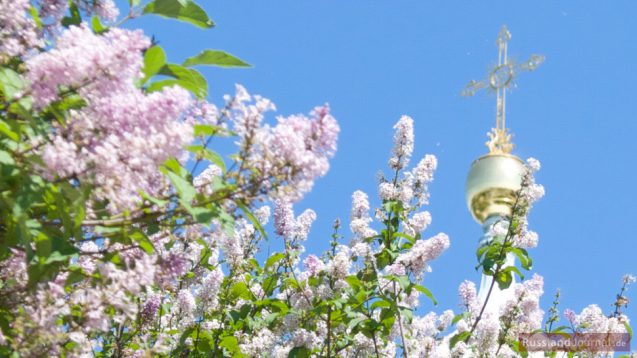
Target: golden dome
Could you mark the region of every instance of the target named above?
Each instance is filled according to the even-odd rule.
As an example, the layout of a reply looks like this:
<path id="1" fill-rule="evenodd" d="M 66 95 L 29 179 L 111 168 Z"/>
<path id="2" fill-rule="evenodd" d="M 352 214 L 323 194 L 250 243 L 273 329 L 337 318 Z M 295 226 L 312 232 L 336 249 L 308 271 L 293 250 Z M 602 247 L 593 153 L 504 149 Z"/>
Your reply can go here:
<path id="1" fill-rule="evenodd" d="M 490 216 L 496 214 L 504 216 L 510 216 L 512 208 L 515 202 L 516 192 L 520 189 L 522 177 L 524 173 L 524 162 L 516 156 L 509 154 L 489 154 L 479 158 L 473 162 L 467 178 L 465 188 L 467 204 L 473 216 L 478 222 L 482 223 Z"/>

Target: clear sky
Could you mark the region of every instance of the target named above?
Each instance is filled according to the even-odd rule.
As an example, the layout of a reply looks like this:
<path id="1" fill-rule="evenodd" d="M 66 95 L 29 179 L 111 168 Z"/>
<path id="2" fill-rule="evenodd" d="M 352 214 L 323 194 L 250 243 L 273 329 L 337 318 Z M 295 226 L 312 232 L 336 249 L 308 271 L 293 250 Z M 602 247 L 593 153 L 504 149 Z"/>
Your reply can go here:
<path id="1" fill-rule="evenodd" d="M 250 69 L 201 68 L 210 85 L 210 100 L 220 104 L 222 94 L 232 93 L 235 82 L 245 85 L 249 91 L 273 99 L 282 115 L 309 111 L 314 106 L 329 102 L 342 128 L 339 149 L 328 175 L 317 181 L 314 191 L 296 206 L 298 211 L 311 206 L 319 215 L 307 244 L 308 251 L 317 253 L 328 247 L 331 222 L 337 217 L 348 220 L 351 193 L 358 188 L 376 196 L 376 171 L 385 168 L 392 142 L 392 126 L 403 113 L 415 118 L 416 146 L 414 162 L 428 152 L 437 155 L 440 165 L 430 192 L 433 223 L 425 234 L 448 233 L 452 247 L 433 263 L 433 271 L 424 280 L 442 304 L 437 309 L 458 308 L 457 285 L 466 278 L 478 282 L 475 253 L 481 229 L 468 212 L 464 198 L 464 184 L 471 161 L 485 153 L 486 132 L 494 125 L 494 97 L 483 94 L 473 98 L 460 97 L 459 92 L 470 79 L 482 79 L 497 57 L 495 39 L 501 24 L 507 24 L 512 34 L 509 50 L 511 57 L 523 60 L 533 53 L 545 54 L 547 60 L 536 72 L 522 74 L 508 100 L 508 123 L 515 135 L 515 155 L 540 158 L 543 166 L 537 180 L 546 186 L 547 196 L 536 205 L 530 217 L 531 228 L 540 234 L 540 247 L 531 251 L 535 271 L 545 277 L 544 308 L 548 309 L 555 289 L 562 289 L 562 307 L 578 311 L 593 302 L 609 312 L 624 273 L 637 274 L 635 154 L 637 150 L 636 65 L 637 3 L 633 1 L 368 1 L 247 1 L 199 1 L 218 26 L 206 31 L 182 23 L 148 17 L 132 21 L 128 26 L 141 27 L 166 47 L 170 61 L 178 62 L 206 48 L 226 50 L 256 66 Z M 637 320 L 635 305 L 627 313 Z M 637 302 L 637 288 L 628 294 Z M 427 301 L 423 309 L 433 309 Z"/>

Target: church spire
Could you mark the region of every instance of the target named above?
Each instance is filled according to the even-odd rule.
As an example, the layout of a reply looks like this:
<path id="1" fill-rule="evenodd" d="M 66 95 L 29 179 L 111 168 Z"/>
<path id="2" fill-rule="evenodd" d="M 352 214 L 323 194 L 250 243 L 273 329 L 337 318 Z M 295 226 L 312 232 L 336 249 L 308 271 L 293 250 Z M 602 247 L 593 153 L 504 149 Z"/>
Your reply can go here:
<path id="1" fill-rule="evenodd" d="M 506 99 L 507 91 L 515 86 L 515 80 L 517 75 L 522 72 L 535 70 L 543 61 L 544 57 L 540 55 L 533 55 L 526 61 L 521 63 L 511 60 L 508 56 L 508 45 L 511 35 L 507 28 L 503 25 L 496 42 L 498 46 L 498 62 L 488 73 L 487 77 L 480 81 L 471 81 L 461 93 L 466 96 L 471 96 L 483 89 L 496 93 L 496 121 L 495 126 L 489 134 L 490 140 L 486 143 L 489 150 L 488 154 L 478 159 L 472 164 L 466 185 L 466 193 L 467 203 L 472 214 L 478 222 L 483 223 L 490 217 L 496 215 L 505 218 L 510 217 L 512 207 L 515 201 L 515 193 L 520 189 L 522 176 L 524 172 L 524 164 L 519 158 L 511 154 L 513 147 L 511 140 L 511 135 L 506 125 Z"/>
<path id="2" fill-rule="evenodd" d="M 467 203 L 474 218 L 482 225 L 483 235 L 478 244 L 479 246 L 488 245 L 494 238 L 493 228 L 496 224 L 508 226 L 512 220 L 513 210 L 516 201 L 517 193 L 521 188 L 522 178 L 526 171 L 524 164 L 517 156 L 511 154 L 513 147 L 506 123 L 506 100 L 507 90 L 515 86 L 516 75 L 521 72 L 535 70 L 542 62 L 545 57 L 538 55 L 532 55 L 526 62 L 517 63 L 508 58 L 508 43 L 511 37 L 507 28 L 503 26 L 497 39 L 498 51 L 498 61 L 488 74 L 487 78 L 481 81 L 471 81 L 463 91 L 463 95 L 471 96 L 483 88 L 496 93 L 496 125 L 489 134 L 490 140 L 486 143 L 489 150 L 488 154 L 479 158 L 472 163 L 467 180 L 465 188 Z M 496 314 L 501 307 L 513 293 L 508 289 L 501 289 L 493 286 L 493 277 L 483 274 L 481 280 L 479 298 L 484 303 L 491 291 L 491 295 L 485 307 L 486 311 Z M 506 260 L 505 267 L 514 265 L 515 258 L 510 254 Z"/>

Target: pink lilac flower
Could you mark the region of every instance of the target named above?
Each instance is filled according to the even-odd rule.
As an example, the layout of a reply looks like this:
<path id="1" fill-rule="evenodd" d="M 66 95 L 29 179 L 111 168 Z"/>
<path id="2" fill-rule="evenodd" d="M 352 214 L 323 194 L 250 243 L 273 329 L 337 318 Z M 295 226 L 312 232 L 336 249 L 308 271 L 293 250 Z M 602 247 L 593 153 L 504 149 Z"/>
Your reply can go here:
<path id="1" fill-rule="evenodd" d="M 328 265 L 328 269 L 332 275 L 333 275 L 337 278 L 345 278 L 349 273 L 352 264 L 349 256 L 347 252 L 341 251 L 336 254 Z"/>
<path id="2" fill-rule="evenodd" d="M 98 98 L 132 85 L 135 79 L 141 78 L 141 70 L 143 63 L 141 52 L 151 45 L 150 40 L 139 30 L 134 31 L 114 28 L 103 35 L 95 35 L 86 24 L 80 26 L 72 26 L 61 34 L 57 40 L 55 48 L 37 55 L 26 61 L 27 77 L 31 84 L 31 90 L 36 107 L 42 107 L 59 98 L 58 90 L 62 87 L 75 88 L 87 99 Z"/>
<path id="3" fill-rule="evenodd" d="M 174 252 L 169 252 L 165 257 L 161 258 L 159 262 L 160 272 L 162 277 L 166 277 L 170 279 L 176 279 L 183 275 L 187 272 L 188 268 L 188 262 L 185 257 L 181 255 Z"/>
<path id="4" fill-rule="evenodd" d="M 369 227 L 372 220 L 369 214 L 370 205 L 369 203 L 367 194 L 359 190 L 354 192 L 352 196 L 352 203 L 351 216 L 350 229 L 357 240 L 370 237 L 377 235 L 377 232 Z"/>
<path id="5" fill-rule="evenodd" d="M 302 241 L 306 240 L 312 224 L 316 218 L 316 213 L 310 209 L 305 210 L 304 212 L 295 219 L 292 207 L 292 205 L 288 202 L 277 201 L 276 203 L 274 216 L 275 230 L 277 234 L 286 238 Z"/>
<path id="6" fill-rule="evenodd" d="M 509 322 L 511 333 L 524 333 L 533 331 L 540 328 L 544 315 L 544 311 L 540 308 L 539 301 L 544 292 L 543 289 L 543 279 L 541 275 L 534 274 L 532 278 L 521 283 L 515 283 L 508 289 L 512 290 L 513 294 L 500 308 L 500 315 Z"/>
<path id="7" fill-rule="evenodd" d="M 504 220 L 500 220 L 495 223 L 489 228 L 489 235 L 493 237 L 505 237 L 507 234 L 509 229 L 509 225 L 508 221 Z"/>
<path id="8" fill-rule="evenodd" d="M 531 157 L 526 160 L 526 164 L 529 169 L 531 169 L 532 172 L 536 172 L 540 170 L 541 166 L 541 163 L 536 159 Z"/>
<path id="9" fill-rule="evenodd" d="M 292 206 L 289 202 L 279 201 L 275 203 L 274 219 L 275 231 L 277 235 L 285 237 L 291 237 L 294 230 L 296 224 L 294 218 L 294 214 L 292 208 Z"/>
<path id="10" fill-rule="evenodd" d="M 215 178 L 220 178 L 223 173 L 222 169 L 218 166 L 214 164 L 210 164 L 209 166 L 193 179 L 193 184 L 196 189 L 201 192 L 207 195 L 211 195 L 213 192 L 213 183 Z"/>
<path id="11" fill-rule="evenodd" d="M 213 104 L 203 100 L 196 100 L 188 111 L 185 115 L 187 122 L 208 124 L 209 125 L 219 125 L 220 117 L 221 115 L 217 107 Z"/>
<path id="12" fill-rule="evenodd" d="M 545 195 L 545 190 L 543 186 L 539 184 L 537 184 L 533 183 L 527 187 L 524 188 L 523 192 L 523 196 L 527 199 L 529 203 L 535 203 Z"/>
<path id="13" fill-rule="evenodd" d="M 110 21 L 116 20 L 119 15 L 119 10 L 113 0 L 75 0 L 75 2 L 82 11 L 89 15 L 95 15 L 103 19 Z"/>
<path id="14" fill-rule="evenodd" d="M 309 255 L 303 262 L 304 265 L 306 269 L 310 274 L 312 276 L 314 276 L 321 272 L 325 269 L 325 265 L 322 260 L 321 260 L 315 255 Z"/>
<path id="15" fill-rule="evenodd" d="M 310 209 L 306 209 L 302 214 L 297 217 L 296 222 L 296 226 L 294 234 L 295 239 L 302 241 L 306 240 L 309 234 L 310 229 L 312 224 L 316 219 L 316 213 Z"/>
<path id="16" fill-rule="evenodd" d="M 435 156 L 427 154 L 411 171 L 405 174 L 405 179 L 402 184 L 402 186 L 407 186 L 412 189 L 413 194 L 412 195 L 417 206 L 428 204 L 429 198 L 428 186 L 430 182 L 432 182 L 434 177 L 434 173 L 437 167 L 437 160 Z M 408 202 L 403 203 L 409 207 Z"/>
<path id="17" fill-rule="evenodd" d="M 392 200 L 396 198 L 396 187 L 391 183 L 387 182 L 383 182 L 379 184 L 379 197 L 384 201 Z"/>
<path id="18" fill-rule="evenodd" d="M 387 266 L 385 269 L 388 274 L 398 276 L 402 276 L 406 274 L 406 270 L 405 266 L 401 263 L 394 263 L 394 264 Z"/>
<path id="19" fill-rule="evenodd" d="M 221 269 L 218 267 L 213 270 L 207 273 L 202 280 L 201 287 L 197 295 L 197 296 L 204 305 L 209 308 L 213 308 L 217 306 L 217 297 L 224 279 L 224 275 Z"/>
<path id="20" fill-rule="evenodd" d="M 409 235 L 414 236 L 419 233 L 425 230 L 431 223 L 432 219 L 431 215 L 428 211 L 419 212 L 414 214 L 407 222 L 406 229 L 406 233 Z"/>
<path id="21" fill-rule="evenodd" d="M 254 210 L 253 214 L 262 226 L 266 225 L 269 221 L 271 211 L 269 206 L 266 205 Z"/>
<path id="22" fill-rule="evenodd" d="M 573 310 L 569 309 L 565 309 L 563 313 L 564 316 L 568 322 L 572 325 L 574 325 L 576 321 L 577 316 L 575 312 Z"/>
<path id="23" fill-rule="evenodd" d="M 96 183 L 95 198 L 110 201 L 109 207 L 113 213 L 133 207 L 141 200 L 138 192 L 143 191 L 152 195 L 158 195 L 165 185 L 163 176 L 156 168 L 172 156 L 178 156 L 184 145 L 192 140 L 192 128 L 179 120 L 180 113 L 188 106 L 190 98 L 188 92 L 176 87 L 146 95 L 135 89 L 131 89 L 129 93 L 113 93 L 111 96 L 93 100 L 89 105 L 73 115 L 66 128 L 61 128 L 53 141 L 54 146 L 46 146 L 43 150 L 43 158 L 51 173 L 63 177 L 76 175 Z M 69 155 L 69 150 L 58 150 L 66 140 L 79 144 L 75 155 Z M 82 169 L 91 167 L 91 173 L 85 173 Z"/>
<path id="24" fill-rule="evenodd" d="M 302 328 L 297 330 L 293 334 L 292 341 L 295 347 L 305 347 L 311 349 L 313 349 L 319 345 L 321 341 L 319 337 L 314 332 L 310 332 Z"/>
<path id="25" fill-rule="evenodd" d="M 528 249 L 529 248 L 533 248 L 537 247 L 539 239 L 537 232 L 527 230 L 523 230 L 520 235 L 516 235 L 513 239 L 513 245 L 517 247 Z"/>
<path id="26" fill-rule="evenodd" d="M 155 319 L 156 314 L 161 303 L 161 300 L 158 294 L 150 294 L 147 298 L 142 309 L 140 313 L 141 318 L 144 323 L 148 323 Z"/>
<path id="27" fill-rule="evenodd" d="M 27 14 L 31 5 L 29 0 L 0 0 L 0 54 L 5 54 L 11 56 L 19 56 L 24 54 L 29 50 L 43 45 L 43 41 L 41 40 L 35 21 Z"/>
<path id="28" fill-rule="evenodd" d="M 288 201 L 296 201 L 312 188 L 315 179 L 325 174 L 329 168 L 329 158 L 333 156 L 336 149 L 336 142 L 339 129 L 337 122 L 330 114 L 327 106 L 314 108 L 309 118 L 300 114 L 287 117 L 278 117 L 276 125 L 272 126 L 263 123 L 265 113 L 276 109 L 269 100 L 259 96 L 251 96 L 242 86 L 237 86 L 236 96 L 227 98 L 228 111 L 233 130 L 240 137 L 237 143 L 245 155 L 247 167 L 251 167 L 260 178 L 261 185 L 268 189 L 272 198 Z"/>
<path id="29" fill-rule="evenodd" d="M 183 289 L 178 292 L 177 297 L 177 301 L 176 303 L 178 308 L 181 315 L 191 315 L 194 311 L 196 307 L 196 303 L 191 291 L 187 289 Z"/>
<path id="30" fill-rule="evenodd" d="M 361 242 L 354 244 L 351 249 L 351 252 L 353 256 L 360 257 L 365 257 L 369 256 L 372 252 L 372 249 L 368 243 L 364 242 Z"/>
<path id="31" fill-rule="evenodd" d="M 108 201 L 110 212 L 118 212 L 135 207 L 141 200 L 139 192 L 143 191 L 152 195 L 159 195 L 167 186 L 163 175 L 156 169 L 170 157 L 178 157 L 183 151 L 183 146 L 192 140 L 192 126 L 179 119 L 191 103 L 190 93 L 178 87 L 171 87 L 147 95 L 135 86 L 135 81 L 140 78 L 143 61 L 142 51 L 150 45 L 150 40 L 139 31 L 112 29 L 103 35 L 95 35 L 86 25 L 69 27 L 58 39 L 53 49 L 30 58 L 26 63 L 35 105 L 44 106 L 57 99 L 59 88 L 75 87 L 87 102 L 85 107 L 71 112 L 66 125 L 57 127 L 50 144 L 45 146 L 42 151 L 44 161 L 49 171 L 49 176 L 72 177 L 95 184 L 94 199 Z"/>
<path id="32" fill-rule="evenodd" d="M 458 289 L 458 294 L 460 298 L 463 305 L 469 308 L 474 306 L 477 302 L 477 292 L 475 283 L 471 282 L 472 281 L 464 280 L 460 285 Z"/>
<path id="33" fill-rule="evenodd" d="M 429 267 L 428 262 L 436 258 L 449 247 L 450 243 L 447 234 L 441 233 L 429 239 L 425 240 L 418 240 L 408 252 L 400 254 L 396 260 L 396 261 L 401 263 L 409 270 L 417 276 L 421 276 L 425 271 L 429 271 Z"/>

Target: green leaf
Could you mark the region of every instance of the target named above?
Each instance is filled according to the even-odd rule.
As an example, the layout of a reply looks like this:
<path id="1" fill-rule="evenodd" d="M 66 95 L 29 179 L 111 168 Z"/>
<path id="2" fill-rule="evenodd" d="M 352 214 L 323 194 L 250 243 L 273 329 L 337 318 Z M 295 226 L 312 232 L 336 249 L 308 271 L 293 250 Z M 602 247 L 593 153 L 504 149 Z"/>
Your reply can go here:
<path id="1" fill-rule="evenodd" d="M 469 312 L 466 312 L 459 314 L 454 317 L 452 321 L 452 325 L 454 325 L 460 321 L 462 319 L 469 316 Z"/>
<path id="2" fill-rule="evenodd" d="M 5 98 L 9 99 L 13 99 L 16 94 L 19 94 L 24 87 L 24 81 L 20 75 L 16 72 L 8 68 L 0 68 L 0 89 L 4 94 Z"/>
<path id="3" fill-rule="evenodd" d="M 97 16 L 93 16 L 91 20 L 92 27 L 94 32 L 98 34 L 101 34 L 107 31 L 108 31 L 108 27 L 104 26 L 101 22 L 99 17 Z"/>
<path id="4" fill-rule="evenodd" d="M 242 209 L 243 212 L 252 224 L 259 232 L 263 238 L 267 238 L 267 236 L 260 222 L 256 218 L 245 204 L 238 202 L 236 203 L 238 207 Z M 221 168 L 225 171 L 225 166 Z"/>
<path id="5" fill-rule="evenodd" d="M 201 224 L 208 224 L 214 218 L 217 213 L 217 211 L 211 208 L 205 207 L 192 207 L 184 203 L 184 205 L 188 211 L 197 222 Z"/>
<path id="6" fill-rule="evenodd" d="M 158 73 L 159 74 L 175 78 L 172 80 L 166 80 L 154 82 L 148 87 L 148 91 L 151 92 L 157 91 L 167 86 L 177 85 L 193 93 L 197 98 L 202 99 L 206 97 L 208 92 L 207 80 L 196 70 L 173 64 L 168 64 L 163 66 Z"/>
<path id="7" fill-rule="evenodd" d="M 362 322 L 367 320 L 367 317 L 363 316 L 361 317 L 357 317 L 351 320 L 348 324 L 348 328 L 350 328 L 350 329 L 355 327 L 362 323 Z"/>
<path id="8" fill-rule="evenodd" d="M 164 164 L 164 166 L 175 173 L 177 173 L 180 177 L 184 178 L 188 178 L 189 176 L 189 171 L 184 168 L 179 162 L 179 161 L 174 158 L 169 158 Z"/>
<path id="9" fill-rule="evenodd" d="M 361 280 L 357 277 L 353 275 L 351 275 L 347 277 L 346 276 L 345 280 L 354 291 L 359 291 L 363 289 L 363 286 Z"/>
<path id="10" fill-rule="evenodd" d="M 82 20 L 81 17 L 80 12 L 77 6 L 74 2 L 70 2 L 70 12 L 71 16 L 64 17 L 61 22 L 64 27 L 68 27 L 72 25 L 77 25 L 81 24 Z"/>
<path id="11" fill-rule="evenodd" d="M 228 68 L 233 67 L 251 67 L 251 65 L 236 57 L 224 51 L 218 50 L 213 50 L 209 49 L 203 51 L 197 55 L 189 58 L 182 64 L 185 66 L 208 65 Z"/>
<path id="12" fill-rule="evenodd" d="M 434 305 L 437 305 L 438 304 L 435 298 L 430 290 L 425 287 L 421 285 L 417 285 L 416 283 L 413 288 L 422 293 L 426 296 L 432 301 Z"/>
<path id="13" fill-rule="evenodd" d="M 251 300 L 254 298 L 252 294 L 249 290 L 246 284 L 242 282 L 238 282 L 232 286 L 230 291 L 231 295 L 231 297 L 237 298 L 241 298 L 245 300 Z"/>
<path id="14" fill-rule="evenodd" d="M 513 277 L 512 273 L 511 275 L 511 270 L 508 271 L 506 270 L 500 272 L 494 277 L 500 289 L 503 290 L 507 288 L 511 285 Z"/>
<path id="15" fill-rule="evenodd" d="M 14 132 L 11 127 L 8 123 L 0 119 L 0 132 L 14 141 L 19 141 L 20 137 L 18 133 Z"/>
<path id="16" fill-rule="evenodd" d="M 523 275 L 517 267 L 513 266 L 508 266 L 510 267 L 506 267 L 503 271 L 508 273 L 513 272 L 517 274 L 520 277 L 523 281 L 524 277 Z"/>
<path id="17" fill-rule="evenodd" d="M 130 233 L 130 238 L 139 245 L 141 249 L 143 249 L 146 253 L 150 255 L 154 252 L 154 247 L 152 242 L 151 241 L 143 232 L 139 231 L 136 231 L 131 234 Z"/>
<path id="18" fill-rule="evenodd" d="M 218 131 L 220 127 L 215 126 L 211 125 L 201 124 L 196 124 L 193 126 L 194 130 L 194 135 L 197 136 L 208 136 L 213 135 Z"/>
<path id="19" fill-rule="evenodd" d="M 0 151 L 0 164 L 11 165 L 15 164 L 15 162 L 13 158 L 8 152 L 1 150 Z"/>
<path id="20" fill-rule="evenodd" d="M 381 299 L 377 301 L 376 301 L 371 305 L 371 309 L 373 310 L 377 308 L 390 308 L 392 305 L 392 303 L 386 300 L 382 299 Z"/>
<path id="21" fill-rule="evenodd" d="M 629 334 L 629 336 L 632 340 L 633 335 L 633 332 L 628 322 L 624 322 L 624 325 L 628 334 Z"/>
<path id="22" fill-rule="evenodd" d="M 455 335 L 452 337 L 451 338 L 449 342 L 451 348 L 453 348 L 458 342 L 466 340 L 469 336 L 470 338 L 471 333 L 470 331 L 466 331 Z"/>
<path id="23" fill-rule="evenodd" d="M 308 348 L 304 347 L 295 347 L 289 352 L 288 357 L 289 358 L 308 358 L 311 356 L 311 352 Z"/>
<path id="24" fill-rule="evenodd" d="M 70 271 L 65 282 L 65 286 L 70 286 L 74 284 L 82 281 L 88 277 L 90 276 L 86 273 L 80 268 L 75 268 Z"/>
<path id="25" fill-rule="evenodd" d="M 527 251 L 525 249 L 519 248 L 511 248 L 510 252 L 514 254 L 520 261 L 521 266 L 526 270 L 530 270 L 532 267 L 532 260 L 529 256 Z"/>
<path id="26" fill-rule="evenodd" d="M 159 46 L 153 46 L 146 50 L 144 54 L 144 67 L 143 69 L 144 77 L 142 80 L 142 84 L 147 82 L 151 77 L 158 73 L 163 66 L 166 65 L 166 55 L 163 49 Z"/>
<path id="27" fill-rule="evenodd" d="M 187 149 L 196 155 L 198 159 L 205 159 L 216 165 L 225 173 L 226 171 L 226 166 L 224 161 L 222 157 L 217 153 L 207 148 L 202 145 L 192 145 L 187 147 Z"/>
<path id="28" fill-rule="evenodd" d="M 264 269 L 266 270 L 271 267 L 273 267 L 273 266 L 284 258 L 285 258 L 285 254 L 281 253 L 276 253 L 274 254 L 268 258 L 265 264 Z"/>
<path id="29" fill-rule="evenodd" d="M 29 8 L 29 12 L 35 22 L 38 29 L 42 29 L 43 27 L 42 21 L 40 16 L 39 15 L 37 8 L 33 6 L 32 6 Z"/>
<path id="30" fill-rule="evenodd" d="M 159 207 L 162 207 L 168 204 L 170 202 L 167 200 L 165 200 L 153 197 L 153 196 L 143 191 L 140 191 L 140 196 L 146 200 Z"/>
<path id="31" fill-rule="evenodd" d="M 222 338 L 220 343 L 219 346 L 224 348 L 228 350 L 230 352 L 234 352 L 239 350 L 238 341 L 236 337 L 232 336 L 226 336 Z"/>
<path id="32" fill-rule="evenodd" d="M 214 22 L 210 19 L 205 11 L 201 7 L 191 0 L 154 0 L 145 6 L 143 12 L 145 14 L 153 14 L 168 18 L 173 18 L 182 21 L 190 23 L 201 28 L 210 28 L 214 26 Z"/>
<path id="33" fill-rule="evenodd" d="M 165 170 L 165 173 L 171 181 L 175 187 L 178 193 L 182 203 L 188 204 L 192 202 L 196 195 L 196 191 L 192 184 L 188 181 L 181 177 L 177 174 L 173 172 Z"/>

